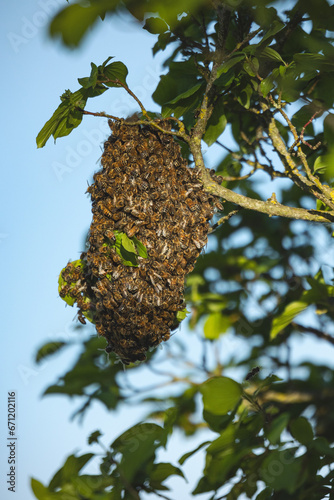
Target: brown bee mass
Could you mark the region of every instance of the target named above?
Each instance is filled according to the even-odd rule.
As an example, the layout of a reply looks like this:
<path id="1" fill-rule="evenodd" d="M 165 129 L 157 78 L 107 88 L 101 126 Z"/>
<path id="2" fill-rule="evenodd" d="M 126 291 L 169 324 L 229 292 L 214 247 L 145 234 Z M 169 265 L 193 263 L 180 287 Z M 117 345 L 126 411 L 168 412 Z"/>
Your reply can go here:
<path id="1" fill-rule="evenodd" d="M 70 273 L 76 273 L 77 284 L 68 291 L 68 284 L 63 294 L 73 294 L 79 308 L 79 319 L 83 322 L 82 311 L 89 312 L 95 323 L 97 332 L 107 339 L 107 352 L 115 352 L 124 363 L 145 359 L 145 353 L 151 348 L 168 339 L 171 331 L 177 325 L 176 314 L 185 308 L 183 295 L 185 277 L 193 268 L 197 258 L 206 242 L 216 198 L 204 191 L 197 169 L 190 169 L 181 155 L 180 147 L 172 137 L 151 127 L 109 121 L 112 134 L 105 143 L 101 161 L 102 169 L 94 175 L 94 182 L 87 190 L 91 194 L 93 218 L 90 229 L 88 250 L 80 256 L 85 266 L 74 268 L 70 262 L 63 272 L 64 280 Z M 114 231 L 124 232 L 130 238 L 135 237 L 146 247 L 148 258 L 138 257 L 138 267 L 130 267 L 124 264 L 113 246 Z M 159 125 L 168 130 L 168 122 L 161 121 Z"/>

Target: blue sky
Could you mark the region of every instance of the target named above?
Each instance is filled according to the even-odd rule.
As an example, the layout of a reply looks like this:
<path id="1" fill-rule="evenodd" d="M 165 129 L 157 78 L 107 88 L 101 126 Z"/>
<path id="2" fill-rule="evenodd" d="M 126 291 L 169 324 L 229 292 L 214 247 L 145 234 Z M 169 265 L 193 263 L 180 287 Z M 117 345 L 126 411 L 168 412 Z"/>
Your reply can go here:
<path id="1" fill-rule="evenodd" d="M 69 401 L 64 397 L 40 398 L 44 389 L 63 373 L 73 358 L 73 350 L 36 367 L 33 360 L 37 347 L 50 340 L 75 339 L 77 334 L 73 333 L 75 310 L 64 306 L 57 293 L 57 276 L 69 259 L 74 260 L 80 256 L 91 217 L 90 202 L 85 192 L 94 172 L 98 170 L 102 144 L 109 133 L 105 120 L 85 116 L 83 123 L 70 136 L 58 140 L 56 146 L 51 139 L 43 149 L 37 150 L 35 140 L 37 134 L 59 104 L 59 96 L 67 89 L 74 91 L 78 88 L 77 77 L 89 76 L 91 60 L 100 65 L 109 55 L 124 62 L 129 68 L 128 85 L 147 107 L 154 110 L 150 96 L 159 80 L 161 57 L 151 58 L 153 37 L 121 16 L 117 21 L 100 23 L 79 51 L 68 51 L 57 42 L 51 42 L 46 35 L 46 25 L 55 9 L 66 1 L 54 0 L 25 1 L 13 0 L 3 7 L 0 21 L 2 51 L 1 107 L 2 113 L 1 128 L 2 144 L 0 250 L 2 269 L 2 347 L 1 354 L 2 382 L 0 404 L 0 435 L 6 437 L 6 413 L 7 391 L 17 390 L 18 481 L 16 498 L 28 500 L 34 498 L 29 488 L 29 477 L 33 476 L 46 483 L 63 463 L 65 456 L 75 451 L 87 451 L 86 437 L 97 428 L 109 430 L 108 443 L 125 429 L 138 422 L 143 415 L 143 409 L 125 410 L 107 414 L 100 405 L 94 405 L 81 426 L 69 420 L 69 416 L 78 406 L 78 401 Z M 123 90 L 111 89 L 98 99 L 92 100 L 86 108 L 92 111 L 105 111 L 118 116 L 126 116 L 138 110 L 136 105 Z M 7 472 L 7 451 L 1 444 L 1 499 L 12 498 L 3 478 Z M 180 437 L 176 436 L 168 456 L 175 463 L 184 451 Z M 202 460 L 198 459 L 185 468 L 194 481 L 199 477 Z M 178 477 L 173 483 L 178 492 L 173 498 L 187 498 L 182 492 L 189 490 Z M 320 346 L 314 356 L 333 358 L 332 347 L 327 347 L 326 354 Z M 224 350 L 238 350 L 238 340 L 225 340 Z M 196 442 L 185 444 L 187 452 L 203 440 L 201 435 Z M 309 352 L 309 343 L 302 341 L 298 351 Z M 327 249 L 325 260 L 333 261 L 333 249 Z"/>
<path id="2" fill-rule="evenodd" d="M 79 257 L 91 219 L 90 202 L 85 192 L 94 172 L 99 169 L 101 146 L 109 134 L 106 120 L 85 116 L 83 123 L 69 136 L 54 143 L 51 139 L 43 149 L 37 149 L 35 139 L 38 132 L 60 103 L 59 96 L 67 89 L 74 91 L 78 88 L 77 78 L 89 75 L 91 61 L 100 64 L 111 55 L 125 63 L 129 68 L 128 84 L 149 109 L 154 109 L 150 96 L 158 82 L 161 71 L 161 57 L 151 57 L 152 36 L 122 17 L 112 22 L 102 22 L 79 50 L 69 51 L 47 37 L 46 26 L 54 10 L 65 3 L 59 0 L 32 1 L 14 0 L 3 7 L 0 21 L 3 77 L 1 81 L 2 111 L 2 144 L 0 249 L 2 268 L 2 326 L 0 424 L 2 443 L 7 437 L 7 392 L 15 390 L 17 394 L 17 499 L 34 499 L 29 486 L 29 477 L 33 476 L 46 484 L 70 453 L 88 451 L 86 437 L 97 428 L 107 429 L 106 443 L 110 443 L 123 431 L 140 420 L 144 414 L 143 408 L 107 413 L 96 403 L 81 425 L 68 420 L 80 402 L 57 396 L 41 399 L 42 392 L 61 375 L 75 358 L 75 348 L 38 366 L 33 361 L 38 347 L 50 340 L 75 340 L 75 310 L 66 306 L 57 293 L 58 274 L 68 261 Z M 105 111 L 118 116 L 128 116 L 139 109 L 123 90 L 112 90 L 88 104 L 87 109 L 94 111 Z M 2 499 L 13 498 L 7 490 L 5 475 L 8 471 L 7 450 L 2 444 L 0 455 L 1 465 L 0 491 Z M 183 454 L 183 449 L 172 445 L 169 459 L 175 462 Z M 178 477 L 174 482 L 181 496 L 182 480 Z M 203 464 L 198 461 L 196 479 Z M 192 463 L 190 474 L 196 472 Z M 95 334 L 91 328 L 86 335 Z"/>

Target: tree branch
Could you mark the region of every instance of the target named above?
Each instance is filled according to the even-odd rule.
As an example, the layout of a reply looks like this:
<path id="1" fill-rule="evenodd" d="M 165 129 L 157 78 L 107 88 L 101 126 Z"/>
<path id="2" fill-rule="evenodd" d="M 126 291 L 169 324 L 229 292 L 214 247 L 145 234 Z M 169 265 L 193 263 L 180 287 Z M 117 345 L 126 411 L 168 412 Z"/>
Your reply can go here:
<path id="1" fill-rule="evenodd" d="M 296 330 L 301 332 L 304 333 L 311 333 L 318 337 L 319 338 L 327 341 L 334 345 L 334 337 L 313 327 L 306 327 L 297 323 L 293 322 L 291 324 Z"/>
<path id="2" fill-rule="evenodd" d="M 265 201 L 253 199 L 232 191 L 222 186 L 217 185 L 211 178 L 209 175 L 204 175 L 202 170 L 202 179 L 205 189 L 215 195 L 246 209 L 252 210 L 272 216 L 281 216 L 287 218 L 326 223 L 334 221 L 334 211 L 326 211 L 305 209 L 286 206 L 281 204 L 274 200 L 270 200 Z"/>

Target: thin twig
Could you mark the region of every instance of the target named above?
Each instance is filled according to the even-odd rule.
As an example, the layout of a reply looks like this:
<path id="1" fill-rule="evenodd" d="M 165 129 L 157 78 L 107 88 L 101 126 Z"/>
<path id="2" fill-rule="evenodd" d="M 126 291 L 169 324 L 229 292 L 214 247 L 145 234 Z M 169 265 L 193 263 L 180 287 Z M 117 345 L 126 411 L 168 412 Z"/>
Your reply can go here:
<path id="1" fill-rule="evenodd" d="M 220 226 L 229 220 L 232 216 L 237 214 L 238 212 L 239 214 L 240 209 L 232 211 L 230 213 L 223 217 L 219 219 L 217 223 L 214 224 L 209 232 L 210 232 L 210 235 L 213 232 Z"/>
<path id="2" fill-rule="evenodd" d="M 311 333 L 318 337 L 319 338 L 327 341 L 334 345 L 334 337 L 313 327 L 306 327 L 297 323 L 293 322 L 290 324 L 296 329 L 301 332 L 306 333 Z"/>
<path id="3" fill-rule="evenodd" d="M 143 485 L 142 488 L 145 491 L 149 493 L 153 493 L 159 497 L 164 499 L 167 500 L 171 500 L 170 497 L 168 497 L 161 493 L 151 487 L 147 485 Z"/>

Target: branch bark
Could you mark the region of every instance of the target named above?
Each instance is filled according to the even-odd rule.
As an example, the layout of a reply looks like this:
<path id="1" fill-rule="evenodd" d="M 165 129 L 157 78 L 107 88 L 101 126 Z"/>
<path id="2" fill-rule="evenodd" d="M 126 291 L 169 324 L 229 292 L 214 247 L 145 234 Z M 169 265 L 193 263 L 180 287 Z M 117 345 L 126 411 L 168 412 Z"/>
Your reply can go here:
<path id="1" fill-rule="evenodd" d="M 201 177 L 205 190 L 215 195 L 246 209 L 252 210 L 272 216 L 280 216 L 288 218 L 325 223 L 334 222 L 334 211 L 326 211 L 305 209 L 286 206 L 279 203 L 273 199 L 265 201 L 253 199 L 235 192 L 223 186 L 217 184 L 211 177 L 205 166 L 201 148 L 201 141 L 197 136 L 194 140 L 190 140 L 189 144 L 191 152 L 193 156 L 195 164 L 201 171 Z"/>

